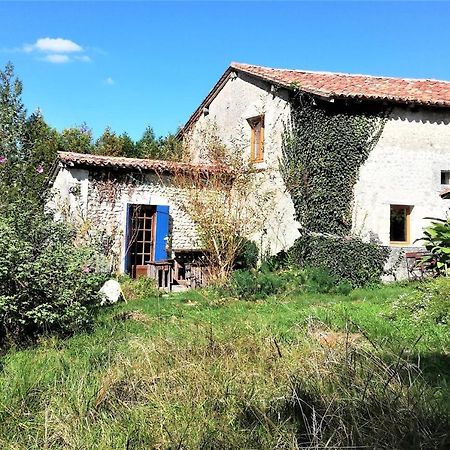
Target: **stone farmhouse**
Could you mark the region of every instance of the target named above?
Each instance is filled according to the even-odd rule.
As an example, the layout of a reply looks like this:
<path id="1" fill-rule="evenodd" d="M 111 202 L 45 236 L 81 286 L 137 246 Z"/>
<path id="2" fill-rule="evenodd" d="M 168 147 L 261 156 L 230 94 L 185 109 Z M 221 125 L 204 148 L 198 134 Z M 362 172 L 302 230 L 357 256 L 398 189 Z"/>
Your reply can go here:
<path id="1" fill-rule="evenodd" d="M 446 217 L 450 202 L 450 81 L 419 80 L 266 68 L 252 65 L 232 63 L 189 119 L 179 135 L 192 143 L 191 164 L 65 153 L 60 153 L 54 173 L 55 206 L 60 214 L 67 214 L 108 237 L 114 256 L 114 269 L 136 276 L 149 273 L 149 266 L 161 265 L 164 270 L 155 272 L 162 285 L 167 284 L 166 260 L 174 258 L 177 262 L 170 282 L 180 283 L 192 276 L 195 267 L 189 264 L 199 258 L 201 247 L 194 225 L 188 214 L 177 206 L 176 198 L 184 193 L 170 182 L 172 175 L 179 170 L 215 171 L 220 169 L 207 162 L 195 143 L 201 141 L 203 131 L 213 126 L 225 144 L 236 147 L 236 141 L 245 156 L 257 170 L 261 189 L 271 188 L 275 197 L 264 227 L 256 230 L 252 238 L 258 242 L 265 254 L 274 254 L 290 247 L 298 236 L 301 224 L 296 221 L 294 206 L 280 171 L 284 131 L 291 115 L 292 99 L 299 92 L 307 93 L 318 101 L 333 104 L 379 106 L 388 111 L 381 135 L 360 169 L 358 179 L 353 189 L 352 218 L 352 232 L 366 240 L 373 240 L 392 249 L 391 265 L 405 249 L 420 246 L 419 238 L 430 217 Z"/>
<path id="2" fill-rule="evenodd" d="M 430 80 L 406 79 L 270 68 L 244 64 L 232 63 L 189 119 L 183 131 L 192 136 L 201 136 L 200 131 L 214 123 L 224 141 L 230 145 L 243 136 L 247 156 L 264 175 L 260 183 L 277 187 L 277 200 L 262 237 L 268 252 L 273 254 L 290 246 L 298 236 L 301 225 L 295 221 L 293 204 L 280 172 L 279 162 L 282 157 L 282 137 L 284 128 L 290 117 L 292 98 L 299 92 L 306 92 L 321 102 L 337 104 L 379 106 L 389 112 L 379 140 L 360 169 L 358 180 L 354 187 L 352 232 L 367 240 L 375 240 L 378 244 L 392 247 L 390 266 L 409 248 L 421 246 L 416 240 L 422 237 L 424 228 L 429 221 L 425 217 L 446 217 L 449 209 L 450 175 L 450 82 Z M 194 161 L 202 161 L 202 155 L 193 154 Z M 397 275 L 405 277 L 400 264 Z"/>

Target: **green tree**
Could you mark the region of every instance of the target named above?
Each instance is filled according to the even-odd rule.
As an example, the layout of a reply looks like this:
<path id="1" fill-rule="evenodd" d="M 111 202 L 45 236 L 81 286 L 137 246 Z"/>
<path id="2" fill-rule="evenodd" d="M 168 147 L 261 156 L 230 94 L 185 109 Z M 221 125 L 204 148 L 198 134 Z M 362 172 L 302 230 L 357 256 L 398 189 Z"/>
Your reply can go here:
<path id="1" fill-rule="evenodd" d="M 0 346 L 7 341 L 21 342 L 48 332 L 71 333 L 88 325 L 92 318 L 92 312 L 99 300 L 98 290 L 102 279 L 94 274 L 95 252 L 83 247 L 76 247 L 73 242 L 74 233 L 70 226 L 55 222 L 45 207 L 47 196 L 46 181 L 59 144 L 57 133 L 47 125 L 38 110 L 28 118 L 21 97 L 23 84 L 15 77 L 12 64 L 8 64 L 0 74 Z"/>
<path id="2" fill-rule="evenodd" d="M 119 136 L 108 126 L 103 133 L 96 142 L 95 145 L 94 153 L 99 155 L 110 156 L 123 157 L 128 156 L 127 151 L 133 153 L 130 144 L 131 139 L 126 135 Z"/>
<path id="3" fill-rule="evenodd" d="M 26 173 L 24 173 L 25 186 L 22 189 L 22 196 L 25 189 L 35 202 L 41 203 L 44 198 L 45 187 L 53 165 L 56 159 L 59 146 L 59 135 L 57 131 L 49 126 L 45 121 L 40 111 L 39 109 L 27 118 L 26 123 L 24 137 L 24 148 L 27 155 Z"/>
<path id="4" fill-rule="evenodd" d="M 140 158 L 159 159 L 160 155 L 160 140 L 156 136 L 152 127 L 151 126 L 147 126 L 140 140 L 136 144 L 137 153 Z"/>
<path id="5" fill-rule="evenodd" d="M 37 165 L 33 154 L 37 135 L 31 132 L 32 125 L 36 119 L 36 115 L 32 116 L 27 120 L 25 108 L 22 101 L 22 83 L 14 74 L 14 66 L 9 62 L 4 70 L 0 70 L 0 208 L 4 214 L 6 210 L 12 208 L 15 200 L 21 197 L 26 199 L 29 193 L 33 192 L 34 201 L 37 196 L 38 186 L 43 186 L 42 182 L 33 177 L 28 176 L 36 169 L 42 174 L 41 167 Z"/>
<path id="6" fill-rule="evenodd" d="M 136 158 L 139 157 L 137 153 L 136 144 L 126 132 L 123 133 L 123 134 L 119 136 L 120 141 L 121 139 L 122 145 L 122 151 L 124 156 L 132 158 Z"/>
<path id="7" fill-rule="evenodd" d="M 26 111 L 22 102 L 21 96 L 22 92 L 22 82 L 14 76 L 14 68 L 12 63 L 8 63 L 3 71 L 0 70 L 0 156 L 10 162 L 15 161 L 18 159 L 23 159 L 26 155 L 23 154 L 23 146 L 24 134 L 26 123 Z"/>
<path id="8" fill-rule="evenodd" d="M 161 139 L 160 144 L 160 159 L 163 159 L 176 161 L 180 161 L 182 157 L 183 153 L 183 148 L 182 144 L 180 140 L 176 135 L 172 134 L 168 134 L 167 136 Z"/>
<path id="9" fill-rule="evenodd" d="M 70 152 L 83 153 L 92 153 L 94 146 L 92 134 L 92 130 L 83 122 L 80 126 L 76 127 L 68 128 L 62 131 L 60 135 L 59 140 L 60 149 L 64 151 Z"/>
<path id="10" fill-rule="evenodd" d="M 142 158 L 166 160 L 180 160 L 182 155 L 182 145 L 179 139 L 173 134 L 169 134 L 165 137 L 161 137 L 157 138 L 152 127 L 148 126 L 145 130 L 142 137 L 136 144 L 136 152 L 138 157 Z"/>

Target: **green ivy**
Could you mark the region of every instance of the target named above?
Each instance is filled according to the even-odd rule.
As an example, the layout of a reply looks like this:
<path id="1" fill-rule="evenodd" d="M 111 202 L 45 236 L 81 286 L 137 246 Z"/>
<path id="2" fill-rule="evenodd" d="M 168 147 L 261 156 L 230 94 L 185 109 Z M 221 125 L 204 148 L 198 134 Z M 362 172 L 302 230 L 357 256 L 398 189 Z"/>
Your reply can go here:
<path id="1" fill-rule="evenodd" d="M 341 237 L 303 235 L 296 240 L 289 252 L 289 259 L 294 265 L 298 265 L 304 267 L 321 267 L 325 268 L 334 276 L 339 280 L 345 280 L 351 283 L 352 287 L 358 287 L 370 283 L 378 283 L 383 270 L 384 263 L 388 255 L 388 249 L 373 243 L 367 243 L 356 237 Z"/>
<path id="2" fill-rule="evenodd" d="M 386 110 L 380 106 L 368 106 L 363 104 L 339 102 L 334 103 L 326 102 L 308 94 L 299 93 L 291 103 L 291 120 L 285 130 L 283 137 L 282 159 L 280 165 L 285 184 L 291 196 L 296 214 L 296 219 L 300 222 L 302 237 L 297 241 L 293 252 L 303 264 L 329 267 L 333 274 L 349 280 L 357 286 L 380 276 L 387 255 L 374 244 L 366 244 L 351 236 L 353 193 L 355 184 L 358 179 L 360 168 L 380 138 L 386 121 Z M 371 266 L 367 257 L 376 259 Z"/>
<path id="3" fill-rule="evenodd" d="M 307 231 L 344 235 L 351 231 L 351 209 L 354 186 L 358 178 L 360 168 L 377 142 L 382 132 L 385 121 L 385 115 L 381 109 L 368 110 L 358 106 L 336 105 L 319 101 L 308 95 L 302 93 L 292 104 L 291 122 L 284 133 L 281 167 L 285 182 L 294 203 L 297 219 Z"/>

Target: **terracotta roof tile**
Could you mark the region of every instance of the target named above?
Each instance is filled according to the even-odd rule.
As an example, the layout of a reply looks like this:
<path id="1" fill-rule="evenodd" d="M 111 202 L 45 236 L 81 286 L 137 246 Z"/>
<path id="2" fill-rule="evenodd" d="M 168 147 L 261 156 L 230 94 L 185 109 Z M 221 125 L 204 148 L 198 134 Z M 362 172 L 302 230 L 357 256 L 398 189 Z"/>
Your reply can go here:
<path id="1" fill-rule="evenodd" d="M 399 103 L 413 103 L 424 105 L 450 107 L 450 82 L 426 79 L 408 79 L 348 74 L 281 69 L 270 68 L 233 62 L 230 67 L 236 70 L 241 71 L 287 88 L 293 88 L 330 98 L 346 98 L 375 100 Z"/>
<path id="2" fill-rule="evenodd" d="M 72 152 L 58 152 L 58 157 L 59 161 L 68 166 L 82 166 L 106 168 L 121 169 L 130 169 L 148 171 L 160 172 L 197 171 L 208 173 L 228 172 L 226 168 L 215 165 L 207 164 L 192 164 L 179 162 L 160 160 L 105 156 L 89 154 L 84 154 Z"/>

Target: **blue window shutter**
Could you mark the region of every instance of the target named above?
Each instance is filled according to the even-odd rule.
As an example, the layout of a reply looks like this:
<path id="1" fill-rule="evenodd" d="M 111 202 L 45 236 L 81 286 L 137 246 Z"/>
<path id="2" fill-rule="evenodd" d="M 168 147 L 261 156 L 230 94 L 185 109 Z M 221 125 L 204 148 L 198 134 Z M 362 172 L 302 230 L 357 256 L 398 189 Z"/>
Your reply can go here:
<path id="1" fill-rule="evenodd" d="M 124 254 L 125 262 L 125 273 L 131 273 L 130 254 L 130 242 L 131 238 L 132 226 L 131 221 L 133 216 L 134 204 L 127 204 L 126 217 L 126 227 L 125 250 L 125 256 Z"/>
<path id="2" fill-rule="evenodd" d="M 158 205 L 156 208 L 156 219 L 155 242 L 155 247 L 154 258 L 155 262 L 156 262 L 168 259 L 168 255 L 166 249 L 167 239 L 169 235 L 169 206 Z"/>

